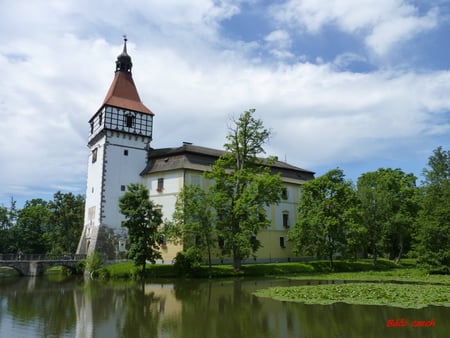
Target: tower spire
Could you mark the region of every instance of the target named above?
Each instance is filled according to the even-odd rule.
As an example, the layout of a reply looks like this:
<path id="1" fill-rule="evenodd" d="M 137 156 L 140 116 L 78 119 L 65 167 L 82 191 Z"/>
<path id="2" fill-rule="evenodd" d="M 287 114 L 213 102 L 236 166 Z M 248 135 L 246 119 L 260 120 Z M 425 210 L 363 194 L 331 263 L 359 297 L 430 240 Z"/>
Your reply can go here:
<path id="1" fill-rule="evenodd" d="M 127 36 L 125 35 L 123 36 L 124 40 L 124 44 L 122 53 L 117 57 L 116 66 L 116 72 L 122 72 L 127 73 L 131 75 L 132 64 L 131 57 L 128 55 L 127 50 Z"/>

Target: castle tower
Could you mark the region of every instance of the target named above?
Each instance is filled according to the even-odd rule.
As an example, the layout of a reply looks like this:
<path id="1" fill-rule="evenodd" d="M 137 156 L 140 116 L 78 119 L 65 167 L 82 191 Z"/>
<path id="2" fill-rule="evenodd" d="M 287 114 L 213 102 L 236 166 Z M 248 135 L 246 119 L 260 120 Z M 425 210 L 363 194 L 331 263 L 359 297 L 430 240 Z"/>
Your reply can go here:
<path id="1" fill-rule="evenodd" d="M 146 167 L 147 153 L 152 139 L 153 113 L 141 101 L 132 77 L 132 61 L 127 52 L 127 39 L 124 38 L 123 51 L 117 58 L 114 78 L 102 105 L 89 121 L 90 129 L 88 144 L 90 151 L 88 162 L 87 184 L 85 208 L 84 227 L 78 246 L 77 253 L 86 254 L 96 251 L 111 258 L 115 258 L 118 252 L 124 250 L 125 228 L 121 228 L 122 215 L 119 210 L 119 197 L 123 195 L 128 184 L 141 182 L 140 172 Z"/>

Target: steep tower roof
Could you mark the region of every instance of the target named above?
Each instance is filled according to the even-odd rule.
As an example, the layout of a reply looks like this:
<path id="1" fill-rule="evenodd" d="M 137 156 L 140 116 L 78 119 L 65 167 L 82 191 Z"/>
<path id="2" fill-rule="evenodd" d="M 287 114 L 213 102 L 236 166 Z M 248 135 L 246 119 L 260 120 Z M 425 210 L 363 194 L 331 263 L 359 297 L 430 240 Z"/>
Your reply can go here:
<path id="1" fill-rule="evenodd" d="M 117 57 L 115 75 L 112 83 L 105 98 L 101 108 L 106 105 L 122 108 L 147 114 L 154 115 L 154 113 L 144 105 L 141 101 L 132 77 L 131 68 L 132 70 L 132 62 L 130 57 L 127 52 L 127 38 L 124 36 L 124 44 L 122 53 Z"/>

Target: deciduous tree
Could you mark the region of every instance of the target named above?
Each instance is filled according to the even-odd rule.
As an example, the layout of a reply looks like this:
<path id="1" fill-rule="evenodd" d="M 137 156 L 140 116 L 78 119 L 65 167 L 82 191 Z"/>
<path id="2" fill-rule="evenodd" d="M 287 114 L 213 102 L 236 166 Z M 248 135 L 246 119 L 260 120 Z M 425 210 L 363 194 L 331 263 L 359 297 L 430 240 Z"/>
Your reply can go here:
<path id="1" fill-rule="evenodd" d="M 213 198 L 213 205 L 217 213 L 217 225 L 218 235 L 224 240 L 223 253 L 233 255 L 233 265 L 236 270 L 240 269 L 242 260 L 258 249 L 260 245 L 257 236 L 259 230 L 266 227 L 269 223 L 266 216 L 265 207 L 280 200 L 282 185 L 280 176 L 271 174 L 269 160 L 263 160 L 258 156 L 265 153 L 263 146 L 267 141 L 270 135 L 270 131 L 264 127 L 262 121 L 254 117 L 255 109 L 250 109 L 239 116 L 238 120 L 233 120 L 234 125 L 230 127 L 225 146 L 226 153 L 219 158 L 212 167 L 211 172 L 206 176 L 213 180 L 211 191 Z"/>
<path id="2" fill-rule="evenodd" d="M 158 242 L 160 235 L 158 231 L 159 227 L 162 223 L 162 211 L 155 207 L 153 203 L 150 199 L 148 189 L 140 184 L 134 183 L 127 186 L 127 190 L 123 196 L 119 198 L 119 205 L 121 213 L 125 216 L 125 220 L 122 222 L 122 226 L 128 228 L 128 233 L 130 246 L 128 253 L 129 258 L 133 259 L 137 266 L 142 266 L 142 274 L 145 274 L 146 262 L 156 263 L 156 259 L 161 258 Z"/>
<path id="3" fill-rule="evenodd" d="M 362 217 L 363 223 L 367 230 L 368 240 L 368 247 L 373 256 L 374 267 L 377 263 L 378 254 L 384 254 L 387 258 L 399 260 L 404 252 L 409 249 L 412 229 L 418 209 L 417 201 L 416 197 L 417 191 L 415 183 L 416 177 L 412 174 L 406 174 L 400 169 L 381 168 L 374 172 L 368 172 L 363 174 L 358 178 L 357 185 L 357 192 L 361 205 Z"/>
<path id="4" fill-rule="evenodd" d="M 47 240 L 51 246 L 50 253 L 72 253 L 76 251 L 78 242 L 83 228 L 84 218 L 84 197 L 81 195 L 75 195 L 72 193 L 63 193 L 59 191 L 54 194 L 53 200 L 48 202 L 48 208 L 50 211 L 49 227 L 47 229 Z"/>
<path id="5" fill-rule="evenodd" d="M 289 240 L 294 242 L 295 251 L 301 253 L 318 257 L 326 257 L 330 262 L 330 266 L 332 266 L 333 258 L 336 254 L 344 255 L 347 250 L 347 238 L 350 238 L 357 243 L 359 243 L 359 232 L 355 232 L 358 223 L 357 200 L 355 192 L 350 181 L 345 180 L 345 175 L 341 169 L 334 169 L 321 176 L 313 180 L 307 182 L 303 185 L 298 210 L 298 215 L 296 223 L 294 227 L 289 234 Z M 356 244 L 352 242 L 353 247 Z"/>
<path id="6" fill-rule="evenodd" d="M 212 197 L 207 190 L 204 190 L 197 185 L 187 185 L 182 190 L 177 199 L 175 212 L 173 216 L 174 224 L 172 234 L 179 238 L 183 244 L 185 249 L 190 247 L 194 247 L 203 252 L 207 252 L 209 266 L 211 266 L 211 260 L 213 245 L 217 239 L 216 230 L 216 217 L 214 208 L 212 206 Z"/>
<path id="7" fill-rule="evenodd" d="M 433 269 L 450 272 L 450 150 L 444 151 L 442 147 L 438 147 L 429 158 L 428 167 L 423 170 L 424 179 L 421 191 L 421 210 L 418 218 L 415 238 L 417 242 L 416 250 L 419 258 L 419 262 Z"/>

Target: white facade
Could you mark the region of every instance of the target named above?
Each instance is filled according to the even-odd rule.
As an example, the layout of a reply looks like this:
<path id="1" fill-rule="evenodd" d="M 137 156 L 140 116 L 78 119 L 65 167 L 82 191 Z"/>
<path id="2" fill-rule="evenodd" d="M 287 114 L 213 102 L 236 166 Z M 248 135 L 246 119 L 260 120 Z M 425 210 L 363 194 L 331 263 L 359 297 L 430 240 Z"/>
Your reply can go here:
<path id="1" fill-rule="evenodd" d="M 171 220 L 174 213 L 177 197 L 185 185 L 198 185 L 205 189 L 210 183 L 203 175 L 224 151 L 183 143 L 182 147 L 151 149 L 153 122 L 153 113 L 142 104 L 131 76 L 131 59 L 126 52 L 126 39 L 124 49 L 117 59 L 114 79 L 102 105 L 89 121 L 90 131 L 88 141 L 89 150 L 84 227 L 77 250 L 78 254 L 89 254 L 95 250 L 110 258 L 117 258 L 119 253 L 125 250 L 126 229 L 121 226 L 123 219 L 119 206 L 119 199 L 125 192 L 128 185 L 132 183 L 141 183 L 148 188 L 151 200 L 161 209 L 164 219 Z M 258 258 L 262 260 L 274 257 L 290 258 L 286 238 L 288 229 L 294 224 L 300 195 L 300 187 L 305 181 L 313 178 L 314 173 L 277 161 L 270 165 L 272 171 L 280 173 L 285 186 L 285 194 L 279 204 L 267 207 L 267 215 L 270 221 L 270 227 L 258 236 L 263 245 L 262 249 L 258 251 Z M 165 260 L 172 260 L 181 247 L 173 245 L 162 245 L 162 255 Z"/>
<path id="2" fill-rule="evenodd" d="M 126 52 L 126 42 L 123 53 L 117 57 L 115 77 L 102 106 L 89 121 L 90 131 L 88 142 L 89 151 L 85 211 L 85 218 L 83 231 L 76 253 L 89 254 L 94 251 L 100 252 L 111 258 L 115 258 L 119 251 L 124 250 L 125 229 L 121 225 L 123 218 L 119 208 L 119 199 L 124 193 L 129 184 L 143 182 L 140 174 L 141 170 L 146 167 L 148 150 L 152 139 L 153 113 L 141 103 L 131 75 L 131 59 Z"/>

